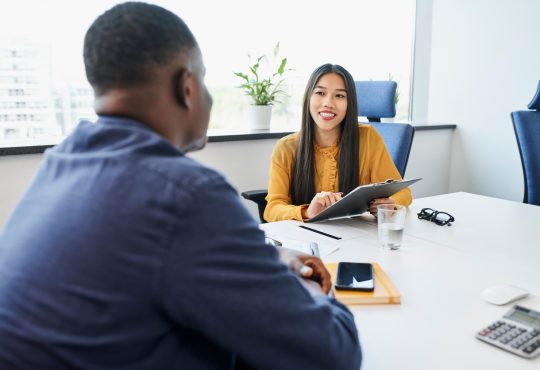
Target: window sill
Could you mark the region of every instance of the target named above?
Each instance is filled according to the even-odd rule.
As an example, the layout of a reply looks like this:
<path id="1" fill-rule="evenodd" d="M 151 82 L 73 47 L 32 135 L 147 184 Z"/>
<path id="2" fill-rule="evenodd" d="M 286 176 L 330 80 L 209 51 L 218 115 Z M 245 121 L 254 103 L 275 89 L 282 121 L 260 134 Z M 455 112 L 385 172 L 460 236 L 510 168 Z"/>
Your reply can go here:
<path id="1" fill-rule="evenodd" d="M 208 135 L 208 143 L 222 142 L 245 141 L 272 139 L 278 139 L 283 137 L 292 133 L 294 131 L 281 131 L 265 130 L 236 132 L 223 130 L 209 130 Z M 55 145 L 36 145 L 30 146 L 4 147 L 0 148 L 0 156 L 16 155 L 39 154 L 43 153 L 45 150 L 54 146 Z M 413 125 L 416 131 L 425 131 L 447 129 L 454 129 L 458 126 L 454 124 L 415 124 Z"/>

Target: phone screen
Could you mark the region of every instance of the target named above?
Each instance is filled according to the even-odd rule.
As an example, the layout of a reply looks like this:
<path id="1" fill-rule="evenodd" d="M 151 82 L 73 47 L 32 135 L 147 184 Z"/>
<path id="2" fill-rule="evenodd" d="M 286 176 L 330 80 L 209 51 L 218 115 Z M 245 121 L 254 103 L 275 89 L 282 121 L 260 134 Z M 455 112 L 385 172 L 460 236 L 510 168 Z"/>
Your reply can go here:
<path id="1" fill-rule="evenodd" d="M 340 262 L 338 265 L 336 287 L 336 289 L 347 290 L 374 291 L 374 285 L 373 268 L 371 264 L 367 263 L 358 263 Z"/>

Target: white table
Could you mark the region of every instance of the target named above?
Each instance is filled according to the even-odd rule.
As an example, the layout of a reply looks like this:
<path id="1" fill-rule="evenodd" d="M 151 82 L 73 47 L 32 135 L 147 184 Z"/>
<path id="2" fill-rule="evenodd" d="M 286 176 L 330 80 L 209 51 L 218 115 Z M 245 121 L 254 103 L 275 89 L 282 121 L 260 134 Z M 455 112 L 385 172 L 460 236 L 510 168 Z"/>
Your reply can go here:
<path id="1" fill-rule="evenodd" d="M 500 283 L 509 283 L 528 289 L 532 295 L 516 303 L 540 311 L 540 207 L 532 206 L 464 193 L 456 193 L 415 200 L 409 209 L 403 247 L 398 251 L 383 250 L 378 244 L 376 224 L 370 215 L 319 226 L 329 233 L 343 237 L 340 241 L 298 228 L 296 221 L 266 224 L 261 226 L 269 235 L 291 239 L 316 241 L 326 250 L 337 247 L 336 251 L 322 258 L 326 261 L 377 261 L 394 282 L 402 295 L 402 305 L 351 306 L 360 335 L 364 356 L 363 369 L 540 369 L 540 356 L 533 360 L 524 359 L 477 340 L 474 336 L 478 330 L 498 319 L 514 305 L 495 306 L 483 301 L 480 294 L 484 288 Z M 457 219 L 453 225 L 443 227 L 417 218 L 416 213 L 424 206 L 451 213 Z"/>

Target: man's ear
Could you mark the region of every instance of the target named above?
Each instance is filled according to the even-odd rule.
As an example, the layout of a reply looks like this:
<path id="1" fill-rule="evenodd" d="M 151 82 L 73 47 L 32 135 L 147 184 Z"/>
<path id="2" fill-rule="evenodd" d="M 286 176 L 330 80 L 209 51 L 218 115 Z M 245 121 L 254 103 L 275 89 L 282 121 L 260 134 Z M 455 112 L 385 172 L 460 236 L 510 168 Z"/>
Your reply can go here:
<path id="1" fill-rule="evenodd" d="M 182 107 L 189 110 L 190 104 L 190 87 L 191 73 L 186 70 L 185 68 L 181 68 L 175 76 L 174 85 L 174 91 L 177 103 Z"/>

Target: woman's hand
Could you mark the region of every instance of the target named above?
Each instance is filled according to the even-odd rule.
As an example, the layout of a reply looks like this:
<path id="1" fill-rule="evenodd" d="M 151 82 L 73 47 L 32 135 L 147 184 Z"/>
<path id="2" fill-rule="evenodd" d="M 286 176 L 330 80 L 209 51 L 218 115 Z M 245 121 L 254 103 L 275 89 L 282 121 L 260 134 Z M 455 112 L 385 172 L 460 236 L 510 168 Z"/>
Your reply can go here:
<path id="1" fill-rule="evenodd" d="M 342 193 L 340 192 L 335 193 L 331 192 L 320 192 L 315 195 L 305 213 L 306 219 L 309 219 L 314 217 L 327 208 L 341 199 L 342 199 Z"/>
<path id="2" fill-rule="evenodd" d="M 286 248 L 277 248 L 280 256 L 280 260 L 285 264 L 293 271 L 300 275 L 302 278 L 310 280 L 317 283 L 324 294 L 328 294 L 331 288 L 331 276 L 321 259 L 315 256 L 306 254 L 298 251 Z M 309 289 L 310 284 L 308 282 L 307 287 L 313 294 L 313 289 Z"/>
<path id="3" fill-rule="evenodd" d="M 390 198 L 379 198 L 377 199 L 373 199 L 370 203 L 369 211 L 373 216 L 377 217 L 377 207 L 378 205 L 387 204 L 396 204 L 395 200 L 394 200 Z"/>

